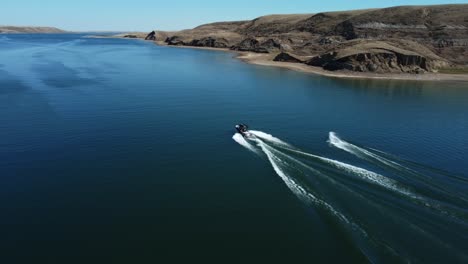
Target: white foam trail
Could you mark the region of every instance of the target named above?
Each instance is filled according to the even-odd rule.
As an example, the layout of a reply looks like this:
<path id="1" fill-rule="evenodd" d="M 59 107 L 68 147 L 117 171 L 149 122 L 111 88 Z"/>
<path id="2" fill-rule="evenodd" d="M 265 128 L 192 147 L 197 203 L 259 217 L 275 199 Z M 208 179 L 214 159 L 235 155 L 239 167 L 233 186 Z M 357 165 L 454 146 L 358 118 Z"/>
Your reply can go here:
<path id="1" fill-rule="evenodd" d="M 361 158 L 370 157 L 386 165 L 398 170 L 406 170 L 411 172 L 415 172 L 414 171 L 395 162 L 375 154 L 367 150 L 345 141 L 341 139 L 337 136 L 335 132 L 329 132 L 329 138 L 328 142 L 335 147 L 336 147 L 345 151 Z"/>
<path id="2" fill-rule="evenodd" d="M 291 169 L 298 169 L 294 166 L 291 166 L 290 161 L 302 164 L 302 162 L 295 159 L 291 156 L 279 150 L 281 149 L 312 157 L 318 159 L 334 166 L 337 168 L 351 172 L 356 175 L 363 177 L 372 182 L 380 185 L 384 183 L 383 187 L 391 189 L 398 192 L 413 197 L 424 203 L 424 198 L 416 196 L 412 193 L 398 186 L 398 182 L 373 172 L 341 162 L 321 157 L 315 155 L 284 147 L 275 146 L 263 141 L 259 138 L 253 138 L 252 140 L 256 141 L 261 150 L 265 153 L 273 168 L 277 174 L 285 183 L 290 190 L 302 201 L 309 204 L 310 203 L 322 208 L 330 213 L 340 221 L 346 224 L 346 227 L 358 232 L 361 236 L 354 236 L 356 233 L 352 232 L 353 236 L 356 240 L 362 252 L 370 262 L 374 262 L 376 256 L 368 246 L 374 245 L 373 241 L 380 241 L 386 243 L 377 236 L 377 240 L 367 234 L 367 232 L 353 221 L 350 215 L 346 216 L 342 213 L 338 211 L 330 204 L 316 196 L 312 189 L 311 192 L 292 177 L 288 173 L 283 166 L 290 166 Z M 449 250 L 450 246 L 442 241 L 437 237 L 411 222 L 401 219 L 401 224 L 409 225 L 417 231 L 429 239 L 433 240 Z M 386 248 L 391 250 L 396 255 L 397 251 L 387 245 Z M 282 160 L 283 157 L 288 160 Z M 390 185 L 395 183 L 395 186 Z M 307 164 L 305 167 L 308 168 Z"/>
<path id="3" fill-rule="evenodd" d="M 344 222 L 350 225 L 350 221 L 343 215 L 337 211 L 330 205 L 324 201 L 319 199 L 310 193 L 305 190 L 302 186 L 298 184 L 289 176 L 281 169 L 279 163 L 283 162 L 269 150 L 267 145 L 263 141 L 256 139 L 259 145 L 266 155 L 276 173 L 285 183 L 290 190 L 301 200 L 306 203 L 313 203 L 320 206 L 324 208 L 330 212 Z"/>
<path id="4" fill-rule="evenodd" d="M 339 138 L 334 132 L 329 132 L 329 143 L 334 146 L 358 157 L 364 159 L 371 158 L 383 164 L 399 171 L 409 173 L 415 177 L 421 178 L 424 175 L 421 175 L 417 172 L 400 164 L 386 158 L 382 157 L 367 150 L 345 141 Z M 444 214 L 456 217 L 459 217 L 452 214 L 445 210 L 442 205 L 438 202 L 432 199 L 424 199 L 421 197 L 413 194 L 411 197 L 418 200 L 422 201 L 425 206 L 435 209 Z M 438 189 L 442 187 L 432 184 L 431 184 L 429 175 L 423 177 L 428 177 L 425 182 L 421 182 L 425 185 L 430 187 Z M 460 196 L 456 197 L 464 201 L 467 201 Z"/>
<path id="5" fill-rule="evenodd" d="M 391 179 L 379 174 L 365 169 L 348 164 L 338 161 L 322 157 L 308 153 L 292 149 L 284 148 L 292 152 L 306 156 L 315 158 L 325 162 L 337 168 L 357 176 L 366 181 L 396 192 L 410 197 L 419 200 L 423 200 L 423 198 L 415 194 L 403 187 L 399 185 L 397 181 Z"/>
<path id="6" fill-rule="evenodd" d="M 416 194 L 406 187 L 403 186 L 397 181 L 374 172 L 355 166 L 335 160 L 315 155 L 301 151 L 292 147 L 287 143 L 266 133 L 259 131 L 252 131 L 256 137 L 252 139 L 255 140 L 265 153 L 265 148 L 272 148 L 261 140 L 267 137 L 266 141 L 270 140 L 274 143 L 277 143 L 276 147 L 295 153 L 317 159 L 326 163 L 340 170 L 347 172 L 360 178 L 370 183 L 411 198 L 425 206 L 435 209 L 445 214 L 448 214 L 446 210 L 442 209 L 440 205 L 431 199 L 427 199 L 421 196 Z M 332 131 L 330 134 L 331 138 L 330 142 L 332 142 L 344 148 L 345 147 L 349 148 L 352 144 L 347 145 L 346 142 L 340 140 Z M 392 164 L 392 161 L 389 160 L 387 164 L 390 166 L 400 166 L 396 163 Z M 243 140 L 252 147 L 244 138 Z M 369 152 L 369 153 L 379 157 L 379 156 Z M 267 149 L 270 154 L 272 152 Z"/>
<path id="7" fill-rule="evenodd" d="M 324 209 L 330 213 L 347 226 L 352 228 L 352 230 L 358 231 L 361 236 L 368 238 L 367 232 L 358 225 L 350 220 L 344 215 L 336 210 L 331 205 L 324 201 L 318 198 L 309 192 L 299 184 L 295 182 L 293 178 L 291 177 L 281 169 L 280 163 L 285 163 L 271 152 L 276 150 L 270 147 L 261 140 L 259 139 L 255 139 L 263 151 L 266 155 L 277 175 L 282 179 L 287 186 L 301 201 L 307 204 L 314 204 Z M 360 247 L 362 253 L 366 256 L 368 260 L 372 262 L 372 256 L 366 248 L 367 247 Z"/>
<path id="8" fill-rule="evenodd" d="M 250 133 L 261 139 L 274 143 L 285 146 L 292 147 L 291 145 L 275 137 L 270 134 L 265 133 L 261 131 L 249 130 Z"/>
<path id="9" fill-rule="evenodd" d="M 455 175 L 448 171 L 445 171 L 441 169 L 422 164 L 420 164 L 410 161 L 402 159 L 399 157 L 389 153 L 373 148 L 368 148 L 371 150 L 377 152 L 381 154 L 399 161 L 411 164 L 421 168 L 435 172 L 440 175 L 446 176 L 456 180 L 463 181 L 465 184 L 468 180 L 466 178 L 461 176 Z M 401 166 L 403 165 L 396 163 L 402 167 L 412 171 L 413 172 L 418 173 L 418 172 L 407 167 Z M 384 158 L 388 160 L 390 159 L 386 158 Z"/>
<path id="10" fill-rule="evenodd" d="M 397 181 L 388 178 L 382 175 L 348 164 L 334 160 L 318 156 L 308 153 L 303 152 L 295 149 L 289 144 L 269 134 L 259 131 L 252 130 L 251 133 L 257 137 L 257 141 L 259 138 L 261 139 L 275 143 L 284 149 L 303 155 L 315 158 L 325 162 L 339 169 L 346 171 L 363 179 L 371 183 L 381 186 L 385 188 L 399 193 L 419 200 L 423 200 L 422 198 L 414 194 L 408 190 L 400 186 Z M 259 139 L 259 144 L 264 150 L 265 143 Z M 334 139 L 337 138 L 334 134 L 333 141 L 338 141 Z"/>
<path id="11" fill-rule="evenodd" d="M 251 144 L 239 133 L 235 133 L 233 137 L 233 140 L 240 144 L 242 146 L 253 152 L 258 155 L 260 155 L 260 152 Z"/>
<path id="12" fill-rule="evenodd" d="M 461 219 L 456 215 L 452 214 L 447 211 L 439 204 L 435 201 L 431 201 L 430 199 L 423 198 L 423 197 L 412 194 L 412 195 L 414 195 L 409 197 L 413 198 L 424 205 L 425 206 L 438 210 L 439 212 L 449 216 L 454 217 L 458 219 Z M 273 148 L 269 147 L 271 152 L 276 152 L 286 156 L 291 160 L 296 163 L 312 171 L 317 175 L 321 175 L 321 173 L 312 168 L 298 160 L 287 155 Z M 330 179 L 332 182 L 336 184 L 335 180 Z M 353 166 L 348 164 L 342 163 L 342 164 L 350 166 Z M 345 188 L 349 190 L 346 186 Z"/>

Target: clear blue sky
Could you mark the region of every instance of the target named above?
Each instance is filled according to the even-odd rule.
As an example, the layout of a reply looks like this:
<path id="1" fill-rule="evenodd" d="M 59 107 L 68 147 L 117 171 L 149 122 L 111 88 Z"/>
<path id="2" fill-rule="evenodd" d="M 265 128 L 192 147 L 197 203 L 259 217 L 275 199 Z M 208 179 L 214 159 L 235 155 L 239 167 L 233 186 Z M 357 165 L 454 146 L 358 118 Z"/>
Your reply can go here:
<path id="1" fill-rule="evenodd" d="M 449 1 L 443 0 L 362 0 L 351 1 L 335 0 L 245 0 L 168 0 L 164 1 L 158 0 L 1 0 L 0 7 L 0 25 L 22 25 L 53 26 L 69 30 L 81 31 L 100 30 L 127 31 L 148 31 L 152 29 L 172 30 L 189 28 L 209 22 L 252 19 L 259 16 L 269 14 L 306 13 L 312 13 L 326 11 L 384 7 L 399 5 L 420 5 L 458 3 L 468 3 L 468 0 L 463 1 L 453 0 Z"/>

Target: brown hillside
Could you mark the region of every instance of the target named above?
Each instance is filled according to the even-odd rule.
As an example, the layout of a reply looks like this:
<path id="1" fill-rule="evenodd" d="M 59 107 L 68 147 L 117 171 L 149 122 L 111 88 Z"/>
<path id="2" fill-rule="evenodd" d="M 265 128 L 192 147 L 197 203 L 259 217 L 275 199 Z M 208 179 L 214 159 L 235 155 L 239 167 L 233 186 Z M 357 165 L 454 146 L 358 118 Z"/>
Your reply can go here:
<path id="1" fill-rule="evenodd" d="M 174 32 L 157 31 L 157 40 L 164 41 L 169 45 L 177 45 L 228 48 L 236 50 L 279 54 L 283 52 L 304 57 L 311 57 L 323 55 L 329 59 L 344 60 L 339 54 L 346 54 L 352 50 L 344 68 L 350 70 L 365 70 L 383 72 L 431 72 L 448 67 L 465 67 L 468 63 L 468 3 L 459 5 L 403 6 L 387 8 L 291 15 L 272 15 L 260 17 L 250 21 L 221 22 L 202 25 L 193 29 Z M 404 60 L 400 58 L 411 54 L 421 59 Z M 341 67 L 327 67 L 331 70 L 336 70 Z M 331 57 L 326 54 L 336 54 Z"/>

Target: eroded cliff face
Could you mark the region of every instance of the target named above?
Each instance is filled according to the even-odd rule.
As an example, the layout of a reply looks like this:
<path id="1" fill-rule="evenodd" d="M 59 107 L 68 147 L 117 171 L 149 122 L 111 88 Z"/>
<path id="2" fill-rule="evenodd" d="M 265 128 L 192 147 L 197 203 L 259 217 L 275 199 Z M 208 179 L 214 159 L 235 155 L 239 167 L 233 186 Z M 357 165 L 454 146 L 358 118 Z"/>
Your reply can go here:
<path id="1" fill-rule="evenodd" d="M 306 63 L 313 66 L 319 66 L 331 71 L 342 70 L 348 70 L 362 72 L 373 72 L 380 73 L 393 72 L 416 73 L 423 73 L 426 71 L 432 71 L 433 69 L 431 65 L 426 58 L 419 55 L 411 55 L 389 52 L 377 52 L 373 53 L 359 53 L 340 58 L 336 58 L 336 53 L 327 54 L 315 57 Z"/>
<path id="2" fill-rule="evenodd" d="M 206 38 L 196 39 L 195 39 L 188 43 L 189 46 L 205 47 L 218 48 L 228 48 L 229 46 L 229 44 L 227 40 L 223 38 L 218 38 L 208 37 L 204 37 Z"/>
<path id="3" fill-rule="evenodd" d="M 410 6 L 338 12 L 328 12 L 313 14 L 264 16 L 250 21 L 224 22 L 203 25 L 193 29 L 176 32 L 159 32 L 167 44 L 221 48 L 261 53 L 286 54 L 292 57 L 315 57 L 308 64 L 322 67 L 328 70 L 345 70 L 366 72 L 395 72 L 414 73 L 433 72 L 445 67 L 468 65 L 468 4 L 460 5 Z"/>
<path id="4" fill-rule="evenodd" d="M 280 51 L 282 48 L 282 46 L 279 40 L 269 39 L 266 40 L 261 42 L 255 38 L 247 38 L 238 44 L 231 47 L 232 50 L 245 51 L 249 51 L 259 53 L 271 53 Z"/>
<path id="5" fill-rule="evenodd" d="M 323 54 L 314 57 L 305 63 L 314 66 L 319 66 L 331 71 L 344 70 L 363 72 L 388 73 L 388 72 L 395 73 L 401 72 L 406 73 L 413 73 L 436 72 L 440 68 L 447 67 L 451 64 L 446 60 L 429 51 L 424 49 L 420 44 L 405 40 L 393 40 L 390 43 L 381 41 L 369 40 L 355 40 L 343 44 Z"/>
<path id="6" fill-rule="evenodd" d="M 301 63 L 305 62 L 285 52 L 282 52 L 276 56 L 273 60 L 274 61 L 283 62 L 297 63 Z"/>
<path id="7" fill-rule="evenodd" d="M 467 52 L 468 46 L 468 5 L 444 5 L 442 6 L 430 6 L 426 7 L 410 6 L 388 8 L 376 10 L 358 15 L 351 18 L 338 24 L 335 33 L 349 39 L 389 39 L 396 38 L 413 40 L 428 47 L 437 54 L 457 64 L 468 64 Z"/>

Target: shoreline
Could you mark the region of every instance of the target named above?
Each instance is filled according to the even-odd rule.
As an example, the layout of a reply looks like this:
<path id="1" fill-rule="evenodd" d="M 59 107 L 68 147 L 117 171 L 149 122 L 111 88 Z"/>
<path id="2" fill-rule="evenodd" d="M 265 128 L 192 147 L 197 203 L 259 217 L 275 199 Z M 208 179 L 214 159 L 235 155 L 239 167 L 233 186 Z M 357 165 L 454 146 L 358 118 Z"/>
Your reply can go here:
<path id="1" fill-rule="evenodd" d="M 319 67 L 312 66 L 302 63 L 280 62 L 272 61 L 276 54 L 270 54 L 250 52 L 232 50 L 225 48 L 199 47 L 193 46 L 180 46 L 168 45 L 162 41 L 152 41 L 155 45 L 173 48 L 180 48 L 206 50 L 235 53 L 234 58 L 249 64 L 263 66 L 287 69 L 303 73 L 335 78 L 348 79 L 363 79 L 386 80 L 396 80 L 419 81 L 445 81 L 468 82 L 468 74 L 452 74 L 432 73 L 416 74 L 394 73 L 385 73 L 381 74 L 375 73 L 364 73 L 345 71 L 336 71 L 338 72 L 327 71 Z M 124 37 L 115 37 L 119 39 Z M 123 38 L 127 40 L 132 38 Z M 144 39 L 138 39 L 144 41 Z"/>
<path id="2" fill-rule="evenodd" d="M 325 70 L 320 67 L 316 67 L 301 63 L 277 62 L 272 60 L 274 56 L 270 54 L 247 53 L 235 57 L 249 64 L 274 67 L 282 68 L 305 73 L 318 75 L 335 78 L 348 79 L 363 79 L 386 80 L 398 80 L 421 81 L 455 81 L 468 82 L 468 75 L 460 74 L 447 74 L 429 73 L 421 74 L 389 73 L 384 74 L 370 73 L 365 73 L 346 71 L 340 71 L 334 72 Z"/>

